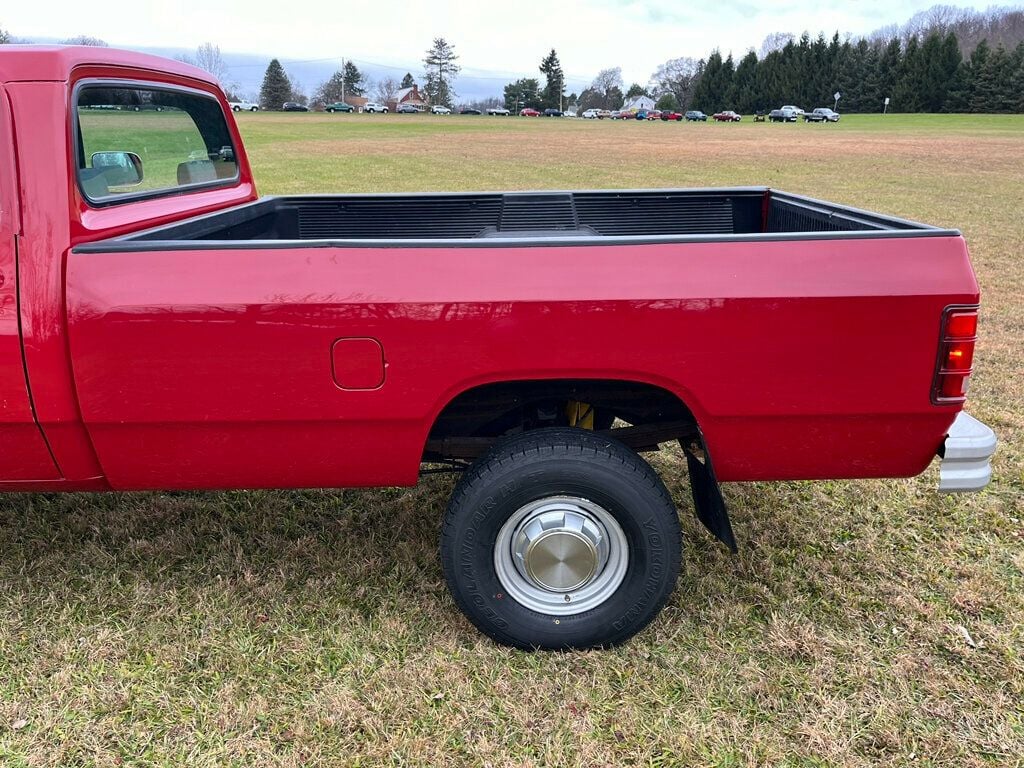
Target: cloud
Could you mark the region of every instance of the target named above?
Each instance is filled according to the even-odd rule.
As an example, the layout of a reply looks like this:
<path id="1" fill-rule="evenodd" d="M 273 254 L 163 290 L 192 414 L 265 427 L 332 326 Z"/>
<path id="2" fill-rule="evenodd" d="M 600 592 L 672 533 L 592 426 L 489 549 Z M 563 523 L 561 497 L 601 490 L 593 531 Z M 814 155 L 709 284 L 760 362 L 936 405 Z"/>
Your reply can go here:
<path id="1" fill-rule="evenodd" d="M 4 12 L 3 25 L 14 35 L 60 37 L 89 33 L 121 46 L 162 46 L 191 48 L 210 40 L 227 52 L 254 53 L 301 61 L 347 57 L 420 74 L 422 56 L 434 37 L 444 36 L 456 45 L 463 67 L 487 78 L 494 76 L 497 94 L 504 76 L 540 76 L 536 66 L 549 49 L 557 48 L 565 71 L 575 83 L 589 81 L 599 69 L 621 65 L 626 81 L 646 82 L 654 67 L 672 57 L 705 55 L 714 47 L 740 56 L 749 48 L 758 48 L 766 34 L 777 31 L 863 34 L 886 24 L 903 22 L 914 13 L 932 5 L 935 0 L 827 0 L 719 0 L 708 4 L 683 3 L 678 0 L 521 0 L 514 2 L 446 0 L 413 3 L 408 0 L 290 0 L 286 6 L 261 0 L 182 0 L 143 4 L 134 0 L 105 0 L 101 14 L 94 5 L 76 0 L 49 0 L 45 3 L 10 3 Z"/>

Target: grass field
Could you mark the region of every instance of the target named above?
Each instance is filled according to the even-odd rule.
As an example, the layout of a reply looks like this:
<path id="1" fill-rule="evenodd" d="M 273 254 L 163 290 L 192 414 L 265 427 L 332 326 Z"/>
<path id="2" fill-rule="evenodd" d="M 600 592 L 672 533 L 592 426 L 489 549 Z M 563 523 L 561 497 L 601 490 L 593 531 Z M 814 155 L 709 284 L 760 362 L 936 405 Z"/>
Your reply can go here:
<path id="1" fill-rule="evenodd" d="M 762 184 L 964 230 L 983 288 L 983 317 L 970 409 L 1001 434 L 993 484 L 982 495 L 938 497 L 936 468 L 913 480 L 729 485 L 724 488 L 742 550 L 734 558 L 713 542 L 691 515 L 684 465 L 668 450 L 653 458 L 682 511 L 684 546 L 680 586 L 660 619 L 626 646 L 605 652 L 531 655 L 494 646 L 465 622 L 445 592 L 436 552 L 439 519 L 453 480 L 434 476 L 413 490 L 6 496 L 0 502 L 0 766 L 438 765 L 1013 766 L 1024 762 L 1024 116 L 846 116 L 839 125 L 645 124 L 514 118 L 243 114 L 238 117 L 262 193 Z"/>

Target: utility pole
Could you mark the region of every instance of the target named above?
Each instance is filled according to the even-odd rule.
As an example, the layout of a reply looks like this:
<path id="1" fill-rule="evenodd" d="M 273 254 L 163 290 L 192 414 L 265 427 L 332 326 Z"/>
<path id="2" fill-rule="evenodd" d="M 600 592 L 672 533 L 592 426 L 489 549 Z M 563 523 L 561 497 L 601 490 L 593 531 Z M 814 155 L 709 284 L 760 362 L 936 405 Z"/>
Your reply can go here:
<path id="1" fill-rule="evenodd" d="M 345 59 L 343 56 L 341 59 L 342 87 L 342 95 L 341 99 L 342 103 L 346 103 L 345 100 Z"/>

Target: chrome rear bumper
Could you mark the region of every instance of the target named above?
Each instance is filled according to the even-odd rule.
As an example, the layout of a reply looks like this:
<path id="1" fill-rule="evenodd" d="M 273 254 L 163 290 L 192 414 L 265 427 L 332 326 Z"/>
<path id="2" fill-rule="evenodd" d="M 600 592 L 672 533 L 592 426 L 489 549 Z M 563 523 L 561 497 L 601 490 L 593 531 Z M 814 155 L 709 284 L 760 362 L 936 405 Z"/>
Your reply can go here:
<path id="1" fill-rule="evenodd" d="M 965 412 L 960 412 L 950 427 L 940 452 L 941 458 L 939 488 L 939 492 L 961 492 L 982 490 L 991 479 L 991 469 L 990 460 L 995 451 L 997 440 L 995 433 L 986 425 Z"/>

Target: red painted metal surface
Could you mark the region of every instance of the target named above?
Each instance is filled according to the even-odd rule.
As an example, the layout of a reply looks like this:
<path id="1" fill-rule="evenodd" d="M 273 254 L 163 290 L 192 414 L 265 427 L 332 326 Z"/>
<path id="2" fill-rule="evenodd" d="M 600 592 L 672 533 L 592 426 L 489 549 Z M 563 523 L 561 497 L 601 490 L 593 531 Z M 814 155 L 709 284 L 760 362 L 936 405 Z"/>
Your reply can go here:
<path id="1" fill-rule="evenodd" d="M 20 312 L 24 357 L 36 415 L 63 478 L 73 487 L 103 487 L 102 470 L 80 415 L 68 347 L 63 282 L 66 256 L 71 245 L 133 231 L 207 211 L 213 211 L 255 199 L 256 191 L 235 122 L 221 91 L 205 72 L 181 63 L 135 53 L 87 47 L 4 46 L 0 53 L 0 80 L 5 80 L 20 175 L 18 189 L 23 233 L 19 254 Z M 74 181 L 73 145 L 70 126 L 71 92 L 75 82 L 85 78 L 117 79 L 182 85 L 215 94 L 225 109 L 240 169 L 239 185 L 231 188 L 201 191 L 121 206 L 92 210 L 81 196 Z M 0 475 L 0 487 L 23 488 L 9 484 L 14 479 Z"/>
<path id="2" fill-rule="evenodd" d="M 957 409 L 932 406 L 930 392 L 941 312 L 948 303 L 975 301 L 978 292 L 961 238 L 855 240 L 556 248 L 368 249 L 297 248 L 71 254 L 68 269 L 70 343 L 82 413 L 108 479 L 117 488 L 407 484 L 415 482 L 422 446 L 435 415 L 456 393 L 492 381 L 541 378 L 609 378 L 648 382 L 676 393 L 696 414 L 723 480 L 913 475 L 928 465 Z M 338 336 L 379 338 L 388 358 L 387 382 L 375 391 L 345 391 L 336 387 L 326 358 Z"/>
<path id="3" fill-rule="evenodd" d="M 5 89 L 0 85 L 0 480 L 17 481 L 50 480 L 58 478 L 59 474 L 32 412 L 22 355 L 18 321 L 16 239 L 20 232 L 20 216 L 13 137 Z"/>
<path id="4" fill-rule="evenodd" d="M 386 364 L 383 347 L 377 339 L 369 338 L 347 338 L 336 340 L 332 346 L 332 373 L 336 385 L 343 389 L 362 390 L 376 389 L 384 385 Z"/>
<path id="5" fill-rule="evenodd" d="M 721 480 L 914 475 L 928 464 L 960 406 L 934 406 L 930 400 L 941 313 L 947 304 L 977 302 L 979 292 L 960 237 L 571 247 L 437 249 L 299 248 L 72 253 L 68 246 L 254 200 L 255 190 L 232 116 L 227 112 L 242 177 L 237 187 L 197 192 L 94 211 L 82 200 L 72 180 L 73 154 L 67 119 L 72 85 L 80 77 L 126 78 L 184 84 L 222 95 L 199 70 L 133 54 L 82 49 L 56 53 L 41 49 L 23 61 L 0 54 L 0 70 L 14 115 L 24 239 L 19 268 L 24 353 L 36 412 L 65 483 L 18 484 L 0 475 L 0 488 L 200 488 L 414 484 L 427 431 L 444 404 L 469 387 L 496 381 L 547 378 L 623 379 L 649 383 L 674 392 L 692 409 L 704 432 Z M 377 338 L 386 352 L 386 380 L 373 390 L 338 387 L 331 353 L 338 338 Z M 0 352 L 10 349 L 13 327 L 0 325 Z"/>

